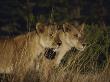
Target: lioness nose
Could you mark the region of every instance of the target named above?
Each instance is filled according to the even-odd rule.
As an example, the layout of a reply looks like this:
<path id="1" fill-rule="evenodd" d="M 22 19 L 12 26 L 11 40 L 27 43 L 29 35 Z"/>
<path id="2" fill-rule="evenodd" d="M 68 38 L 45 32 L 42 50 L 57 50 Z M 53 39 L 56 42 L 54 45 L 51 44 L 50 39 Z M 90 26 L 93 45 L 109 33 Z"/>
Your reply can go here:
<path id="1" fill-rule="evenodd" d="M 56 43 L 59 45 L 57 46 L 61 46 L 62 43 L 60 42 Z"/>

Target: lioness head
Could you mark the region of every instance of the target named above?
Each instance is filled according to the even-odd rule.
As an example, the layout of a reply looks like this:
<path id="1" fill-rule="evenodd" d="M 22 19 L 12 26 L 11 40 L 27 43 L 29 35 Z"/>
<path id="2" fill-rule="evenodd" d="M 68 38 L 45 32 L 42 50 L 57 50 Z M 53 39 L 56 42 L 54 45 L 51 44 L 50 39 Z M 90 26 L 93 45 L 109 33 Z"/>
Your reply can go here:
<path id="1" fill-rule="evenodd" d="M 56 49 L 61 45 L 61 41 L 58 34 L 59 34 L 58 29 L 57 31 L 57 26 L 55 25 L 49 24 L 45 24 L 37 23 L 36 28 L 37 28 L 37 32 L 40 38 L 40 43 L 42 47 L 47 48 L 51 48 Z"/>
<path id="2" fill-rule="evenodd" d="M 73 25 L 69 23 L 64 23 L 62 27 L 64 28 L 61 28 L 59 36 L 62 42 L 62 44 L 59 50 L 56 60 L 55 59 L 56 66 L 59 66 L 60 63 L 67 51 L 68 51 L 73 47 L 74 47 L 78 50 L 83 51 L 85 47 L 83 44 L 84 39 L 83 36 L 84 32 L 83 34 L 84 25 L 85 24 L 83 24 L 76 26 Z"/>
<path id="3" fill-rule="evenodd" d="M 84 32 L 83 34 L 84 24 L 78 25 L 80 26 L 75 26 L 69 23 L 64 23 L 63 26 L 63 34 L 62 32 L 60 36 L 63 43 L 71 47 L 75 47 L 77 49 L 82 51 L 82 49 L 83 51 L 85 47 L 83 43 L 83 36 Z"/>

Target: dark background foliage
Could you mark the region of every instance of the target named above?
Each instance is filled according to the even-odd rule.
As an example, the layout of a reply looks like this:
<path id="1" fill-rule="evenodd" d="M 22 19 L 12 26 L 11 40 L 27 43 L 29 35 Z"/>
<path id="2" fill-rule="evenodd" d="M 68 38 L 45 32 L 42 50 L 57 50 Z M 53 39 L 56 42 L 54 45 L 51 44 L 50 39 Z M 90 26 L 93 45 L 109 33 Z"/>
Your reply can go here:
<path id="1" fill-rule="evenodd" d="M 109 25 L 110 19 L 110 8 L 109 3 L 110 5 L 110 0 L 1 0 L 0 3 L 0 34 L 3 35 L 9 35 L 9 31 L 11 36 L 11 34 L 18 34 L 22 32 L 27 31 L 33 30 L 36 22 L 39 21 L 46 22 L 50 22 L 54 21 L 56 22 L 71 21 L 75 20 L 87 22 L 85 23 L 90 24 L 97 24 L 103 27 L 105 27 L 105 25 Z"/>

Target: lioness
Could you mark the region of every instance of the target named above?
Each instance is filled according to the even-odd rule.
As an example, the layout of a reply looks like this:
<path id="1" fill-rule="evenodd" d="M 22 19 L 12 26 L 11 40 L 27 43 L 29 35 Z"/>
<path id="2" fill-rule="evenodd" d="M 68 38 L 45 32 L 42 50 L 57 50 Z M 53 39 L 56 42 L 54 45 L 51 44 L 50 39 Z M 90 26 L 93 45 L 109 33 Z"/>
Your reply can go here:
<path id="1" fill-rule="evenodd" d="M 25 76 L 26 73 L 33 63 L 33 61 L 40 53 L 44 51 L 45 48 L 51 48 L 56 49 L 58 48 L 60 39 L 59 40 L 58 34 L 57 36 L 58 31 L 50 25 L 45 25 L 44 23 L 44 25 L 40 23 L 37 23 L 36 28 L 37 28 L 36 31 L 30 32 L 23 35 L 19 35 L 19 36 L 13 38 L 1 39 L 0 40 L 0 73 L 10 73 L 14 74 L 14 78 L 13 80 L 14 82 L 19 79 L 19 81 L 22 81 L 24 76 Z"/>
<path id="2" fill-rule="evenodd" d="M 83 37 L 84 33 L 84 30 L 83 32 L 84 28 L 84 23 L 81 24 L 77 26 L 75 26 L 71 24 L 66 22 L 66 23 L 63 24 L 63 29 L 61 31 L 59 36 L 61 41 L 62 41 L 62 44 L 59 50 L 59 53 L 57 57 L 55 63 L 56 61 L 56 65 L 59 65 L 62 59 L 66 53 L 68 51 L 73 47 L 75 47 L 77 50 L 82 51 L 84 50 L 85 46 L 84 42 L 83 44 L 84 40 L 84 35 Z"/>

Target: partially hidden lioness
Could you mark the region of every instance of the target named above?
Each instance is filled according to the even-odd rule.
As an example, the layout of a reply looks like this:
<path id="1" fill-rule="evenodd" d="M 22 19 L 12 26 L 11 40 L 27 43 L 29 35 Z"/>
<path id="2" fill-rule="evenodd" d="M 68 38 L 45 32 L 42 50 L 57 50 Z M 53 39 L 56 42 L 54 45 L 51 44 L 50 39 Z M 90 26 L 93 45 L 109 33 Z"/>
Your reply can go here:
<path id="1" fill-rule="evenodd" d="M 0 73 L 9 73 L 14 74 L 14 77 L 13 82 L 15 82 L 17 78 L 18 79 L 20 80 L 18 81 L 22 81 L 26 73 L 33 63 L 33 61 L 40 53 L 44 51 L 45 48 L 52 48 L 56 49 L 58 48 L 60 39 L 56 36 L 59 36 L 57 35 L 57 31 L 56 29 L 51 27 L 51 26 L 39 23 L 37 23 L 36 28 L 37 28 L 36 31 L 31 32 L 21 35 L 18 36 L 13 38 L 0 39 Z"/>
<path id="2" fill-rule="evenodd" d="M 47 53 L 46 58 L 44 55 L 41 59 L 40 64 L 41 68 L 40 66 L 41 74 L 42 72 L 46 82 L 47 81 L 51 78 L 51 75 L 54 70 L 53 70 L 55 65 L 55 67 L 58 67 L 61 61 L 66 53 L 67 52 L 73 47 L 74 47 L 79 50 L 82 51 L 84 50 L 85 46 L 83 44 L 84 39 L 83 36 L 84 23 L 81 24 L 77 26 L 75 26 L 67 22 L 62 25 L 58 27 L 62 29 L 59 30 L 59 37 L 62 43 L 58 50 L 57 52 L 56 50 L 56 55 L 54 56 L 56 57 L 50 56 L 54 58 L 50 59 L 50 57 L 49 59 L 50 55 L 55 55 L 54 54 L 51 49 L 48 50 L 51 50 L 51 51 L 47 51 L 46 55 Z M 50 54 L 52 53 L 53 53 L 53 54 Z"/>
<path id="3" fill-rule="evenodd" d="M 55 61 L 57 66 L 58 65 L 59 65 L 62 59 L 66 53 L 68 51 L 73 47 L 75 47 L 77 50 L 82 51 L 84 50 L 85 46 L 83 42 L 84 42 L 84 35 L 83 37 L 84 33 L 84 30 L 83 32 L 84 27 L 84 23 L 81 24 L 77 26 L 75 26 L 67 22 L 63 24 L 63 29 L 61 31 L 59 36 L 61 41 L 62 41 L 62 44 L 59 50 L 59 53 L 57 57 L 56 56 L 56 61 Z"/>

